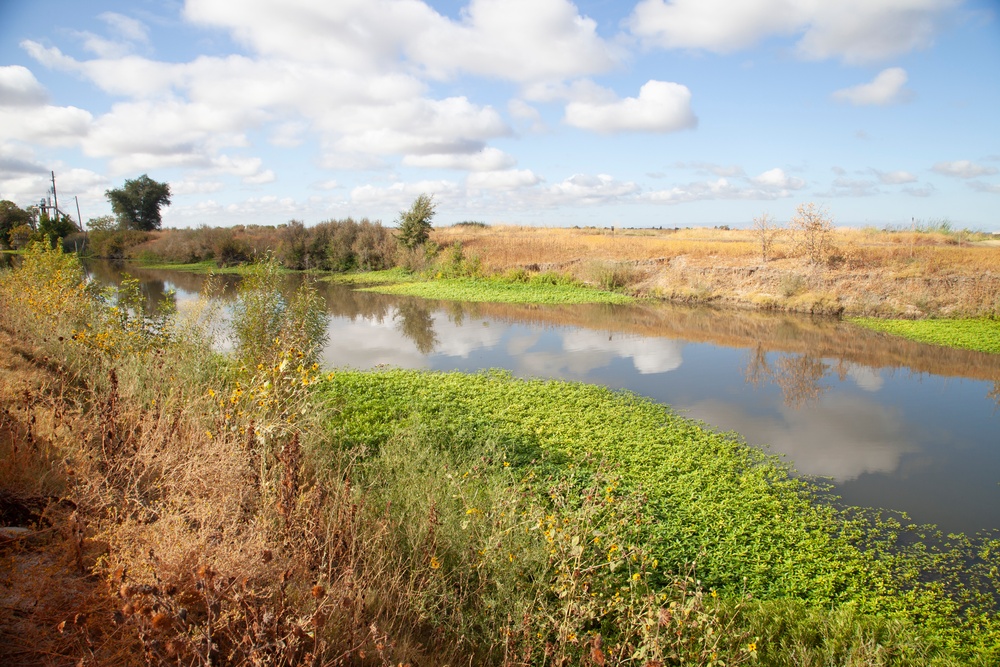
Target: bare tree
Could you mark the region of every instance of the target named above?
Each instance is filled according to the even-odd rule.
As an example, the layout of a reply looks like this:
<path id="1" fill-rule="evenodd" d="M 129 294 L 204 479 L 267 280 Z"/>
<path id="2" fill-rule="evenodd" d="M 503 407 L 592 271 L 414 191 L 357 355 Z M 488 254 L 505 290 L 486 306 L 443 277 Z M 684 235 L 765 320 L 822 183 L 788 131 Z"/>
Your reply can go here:
<path id="1" fill-rule="evenodd" d="M 812 202 L 798 205 L 796 215 L 791 219 L 790 228 L 795 238 L 796 247 L 809 258 L 810 262 L 814 264 L 821 264 L 832 246 L 832 235 L 833 229 L 832 220 L 824 207 L 818 207 Z"/>
<path id="2" fill-rule="evenodd" d="M 762 262 L 766 263 L 771 256 L 774 245 L 784 230 L 774 219 L 769 213 L 765 213 L 754 218 L 751 227 L 751 232 L 760 247 Z"/>

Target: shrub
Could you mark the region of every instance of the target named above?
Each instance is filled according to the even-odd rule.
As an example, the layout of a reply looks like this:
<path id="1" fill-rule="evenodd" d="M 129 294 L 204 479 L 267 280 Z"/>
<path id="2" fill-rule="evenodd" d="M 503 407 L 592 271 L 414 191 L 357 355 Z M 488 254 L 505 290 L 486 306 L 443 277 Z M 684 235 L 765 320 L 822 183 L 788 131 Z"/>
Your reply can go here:
<path id="1" fill-rule="evenodd" d="M 414 202 L 409 210 L 400 213 L 397 238 L 399 242 L 403 247 L 411 250 L 426 243 L 432 228 L 432 220 L 436 212 L 433 197 L 421 193 Z"/>
<path id="2" fill-rule="evenodd" d="M 791 219 L 790 226 L 795 239 L 795 244 L 799 251 L 807 257 L 812 264 L 821 265 L 832 246 L 832 221 L 825 208 L 818 208 L 812 203 L 798 205 L 796 215 Z"/>

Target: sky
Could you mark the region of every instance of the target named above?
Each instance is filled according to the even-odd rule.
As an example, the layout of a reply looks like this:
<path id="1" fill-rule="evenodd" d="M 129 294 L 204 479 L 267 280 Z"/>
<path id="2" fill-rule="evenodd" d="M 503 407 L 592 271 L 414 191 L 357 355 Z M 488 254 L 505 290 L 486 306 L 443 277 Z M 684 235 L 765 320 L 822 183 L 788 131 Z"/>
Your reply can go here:
<path id="1" fill-rule="evenodd" d="M 947 220 L 955 227 L 1000 232 L 1000 1 L 988 0 L 432 0 L 0 0 L 0 197 L 26 207 L 46 196 L 54 170 L 61 208 L 75 213 L 75 196 L 84 221 L 111 212 L 104 192 L 142 174 L 171 185 L 172 203 L 163 212 L 164 227 L 226 226 L 367 217 L 390 225 L 423 192 L 435 197 L 438 226 L 464 221 L 519 225 L 629 227 L 747 226 L 763 212 L 785 222 L 806 201 L 825 207 L 836 226 L 901 227 Z"/>

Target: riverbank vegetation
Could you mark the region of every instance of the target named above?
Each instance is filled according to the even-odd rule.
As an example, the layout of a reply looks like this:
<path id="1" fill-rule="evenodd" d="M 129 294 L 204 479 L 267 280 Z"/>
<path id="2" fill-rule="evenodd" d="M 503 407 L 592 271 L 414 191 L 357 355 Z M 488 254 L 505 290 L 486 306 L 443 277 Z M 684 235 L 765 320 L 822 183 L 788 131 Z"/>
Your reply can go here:
<path id="1" fill-rule="evenodd" d="M 4 371 L 0 433 L 3 517 L 33 528 L 5 534 L 0 549 L 9 594 L 0 613 L 4 664 L 53 662 L 228 664 L 538 664 L 993 665 L 1000 657 L 996 568 L 1000 544 L 990 537 L 947 537 L 878 513 L 836 508 L 820 488 L 791 476 L 780 462 L 644 399 L 575 383 L 518 380 L 501 373 L 470 375 L 390 371 L 367 373 L 320 368 L 315 359 L 326 325 L 308 283 L 289 301 L 277 296 L 274 261 L 250 269 L 237 297 L 229 355 L 215 353 L 216 318 L 207 303 L 147 314 L 130 284 L 102 293 L 87 285 L 75 257 L 36 247 L 0 279 Z"/>
<path id="2" fill-rule="evenodd" d="M 1000 354 L 1000 318 L 907 320 L 864 318 L 856 318 L 851 321 L 864 327 L 921 342 L 962 349 L 966 349 L 995 354 Z"/>
<path id="3" fill-rule="evenodd" d="M 1000 239 L 996 235 L 955 228 L 948 220 L 916 221 L 904 228 L 836 228 L 831 212 L 806 202 L 786 224 L 762 213 L 743 229 L 662 227 L 638 229 L 517 227 L 468 222 L 432 229 L 436 203 L 422 194 L 408 211 L 401 212 L 395 229 L 367 219 L 331 220 L 307 227 L 295 219 L 283 225 L 137 231 L 108 216 L 90 221 L 90 234 L 73 234 L 63 240 L 65 249 L 93 256 L 161 265 L 214 263 L 216 267 L 231 267 L 271 255 L 286 269 L 323 272 L 380 271 L 400 266 L 423 281 L 455 277 L 455 254 L 462 256 L 462 276 L 477 279 L 520 275 L 558 275 L 561 279 L 634 296 L 645 296 L 691 303 L 716 303 L 748 308 L 847 316 L 909 319 L 990 317 L 1000 314 Z M 21 245 L 31 236 L 16 237 Z"/>

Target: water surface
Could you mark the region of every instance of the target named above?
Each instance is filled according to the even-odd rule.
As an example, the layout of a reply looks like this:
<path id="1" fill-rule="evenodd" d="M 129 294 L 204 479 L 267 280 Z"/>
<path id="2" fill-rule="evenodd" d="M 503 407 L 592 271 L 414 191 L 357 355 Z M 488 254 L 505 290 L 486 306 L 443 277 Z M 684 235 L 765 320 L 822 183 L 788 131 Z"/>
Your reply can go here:
<path id="1" fill-rule="evenodd" d="M 347 287 L 317 283 L 330 314 L 329 343 L 322 355 L 327 366 L 365 369 L 385 365 L 407 368 L 473 371 L 502 367 L 519 376 L 575 380 L 635 391 L 715 428 L 740 433 L 748 442 L 783 456 L 801 474 L 829 478 L 845 503 L 905 511 L 914 521 L 935 523 L 947 531 L 975 532 L 1000 527 L 1000 355 L 961 351 L 895 339 L 831 319 L 652 304 L 629 306 L 521 306 L 442 302 L 359 292 Z M 178 272 L 131 269 L 154 301 L 174 289 L 180 307 L 197 297 L 205 276 Z M 120 271 L 100 264 L 93 274 L 106 283 L 120 280 Z M 236 278 L 225 277 L 231 295 Z"/>

